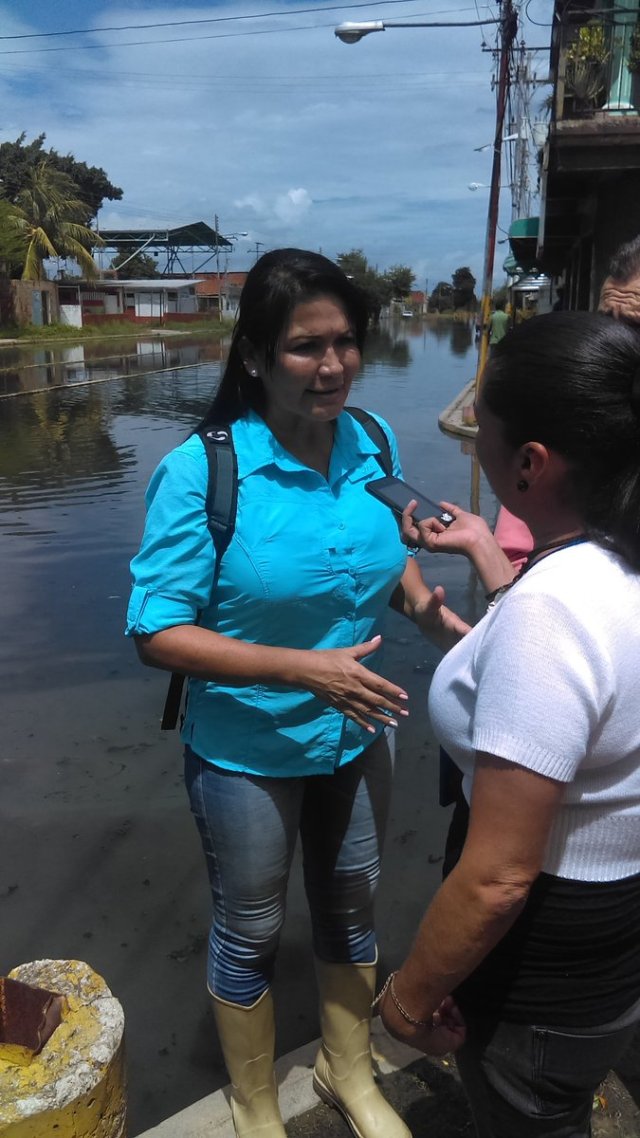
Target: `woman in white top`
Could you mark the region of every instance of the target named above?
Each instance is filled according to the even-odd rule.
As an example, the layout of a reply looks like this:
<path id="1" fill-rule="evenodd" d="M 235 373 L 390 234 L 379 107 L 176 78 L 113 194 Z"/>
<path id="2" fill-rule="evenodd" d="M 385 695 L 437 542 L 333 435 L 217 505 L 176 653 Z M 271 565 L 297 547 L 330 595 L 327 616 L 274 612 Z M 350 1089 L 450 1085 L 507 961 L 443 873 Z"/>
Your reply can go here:
<path id="1" fill-rule="evenodd" d="M 535 546 L 518 578 L 496 590 L 484 619 L 444 658 L 433 679 L 428 707 L 437 736 L 461 771 L 470 814 L 463 851 L 424 916 L 409 955 L 378 997 L 383 1020 L 392 1034 L 432 1055 L 458 1047 L 458 1064 L 481 1138 L 589 1138 L 593 1091 L 629 1043 L 640 1014 L 640 338 L 634 330 L 600 315 L 556 312 L 522 324 L 497 347 L 486 371 L 479 402 L 477 454 L 496 495 L 533 533 Z M 469 515 L 459 514 L 449 531 L 450 548 L 459 525 L 459 549 L 472 556 L 488 584 L 506 582 L 489 535 L 467 524 Z M 406 538 L 433 548 L 433 526 L 415 526 L 405 511 Z"/>

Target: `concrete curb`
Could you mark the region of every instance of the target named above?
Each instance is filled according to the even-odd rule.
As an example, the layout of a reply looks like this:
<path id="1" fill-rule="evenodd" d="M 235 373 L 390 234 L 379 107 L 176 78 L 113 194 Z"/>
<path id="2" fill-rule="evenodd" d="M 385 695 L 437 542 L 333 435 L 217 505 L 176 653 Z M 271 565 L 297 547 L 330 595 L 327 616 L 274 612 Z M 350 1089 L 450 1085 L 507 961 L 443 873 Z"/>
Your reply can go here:
<path id="1" fill-rule="evenodd" d="M 235 1138 L 229 1105 L 229 1088 L 228 1086 L 199 1101 L 153 1128 L 142 1132 L 137 1138 Z M 315 1040 L 277 1060 L 275 1064 L 281 1110 L 284 1124 L 319 1105 L 320 1101 L 312 1088 L 312 1070 L 321 1040 Z M 382 1074 L 391 1074 L 424 1057 L 422 1053 L 393 1040 L 376 1018 L 372 1025 L 372 1050 L 376 1066 Z"/>

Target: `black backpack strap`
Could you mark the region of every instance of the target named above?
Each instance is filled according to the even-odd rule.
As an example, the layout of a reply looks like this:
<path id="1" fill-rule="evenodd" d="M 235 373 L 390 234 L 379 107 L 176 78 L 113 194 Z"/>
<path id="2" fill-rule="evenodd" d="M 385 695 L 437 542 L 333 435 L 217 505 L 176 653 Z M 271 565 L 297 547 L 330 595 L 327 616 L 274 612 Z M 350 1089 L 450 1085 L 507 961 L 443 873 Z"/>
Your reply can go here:
<path id="1" fill-rule="evenodd" d="M 219 572 L 221 559 L 229 544 L 235 530 L 238 490 L 238 475 L 237 458 L 230 427 L 210 426 L 197 432 L 204 445 L 208 464 L 208 484 L 206 500 L 206 508 L 208 525 L 216 551 L 216 568 L 214 582 Z"/>
<path id="2" fill-rule="evenodd" d="M 393 473 L 393 464 L 390 444 L 387 434 L 372 414 L 364 409 L 350 406 L 344 408 L 351 416 L 359 422 L 374 444 L 378 446 L 380 452 L 376 457 L 384 473 L 390 477 Z"/>
<path id="3" fill-rule="evenodd" d="M 216 561 L 214 586 L 220 569 L 221 560 L 232 538 L 236 523 L 238 488 L 237 458 L 230 428 L 211 425 L 196 432 L 203 442 L 208 466 L 208 479 L 206 501 L 207 524 L 215 547 Z M 173 730 L 177 724 L 185 678 L 182 674 L 173 673 L 170 679 L 161 722 L 161 730 Z"/>

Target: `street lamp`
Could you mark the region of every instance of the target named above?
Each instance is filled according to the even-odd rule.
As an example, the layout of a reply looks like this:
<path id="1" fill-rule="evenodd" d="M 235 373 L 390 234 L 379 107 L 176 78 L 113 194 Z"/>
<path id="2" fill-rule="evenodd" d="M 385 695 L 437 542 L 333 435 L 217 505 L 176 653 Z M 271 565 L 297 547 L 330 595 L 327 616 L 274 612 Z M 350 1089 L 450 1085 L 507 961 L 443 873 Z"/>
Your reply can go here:
<path id="1" fill-rule="evenodd" d="M 487 18 L 489 19 L 464 22 L 415 22 L 387 21 L 382 20 L 362 22 L 345 22 L 337 26 L 334 30 L 334 35 L 346 44 L 354 44 L 360 41 L 365 36 L 375 32 L 382 32 L 389 28 L 414 28 L 469 27 L 490 24 L 496 24 L 501 21 L 497 18 Z"/>
<path id="2" fill-rule="evenodd" d="M 468 190 L 475 192 L 479 189 L 491 189 L 491 186 L 492 185 L 473 181 L 468 184 Z M 505 189 L 513 189 L 515 184 L 506 184 L 504 185 L 500 185 L 500 190 Z"/>
<path id="3" fill-rule="evenodd" d="M 493 148 L 495 144 L 494 142 L 490 142 L 481 146 L 473 148 L 475 152 L 482 152 L 489 149 Z M 512 135 L 503 136 L 502 143 L 516 141 L 520 138 L 520 134 L 510 134 Z"/>
<path id="4" fill-rule="evenodd" d="M 499 206 L 501 163 L 501 154 L 509 85 L 509 57 L 517 32 L 517 15 L 511 0 L 503 0 L 501 14 L 498 18 L 457 23 L 445 22 L 425 22 L 373 21 L 365 23 L 347 22 L 335 28 L 334 33 L 342 42 L 353 44 L 372 32 L 383 31 L 389 28 L 422 27 L 463 27 L 498 24 L 500 31 L 499 64 L 496 88 L 496 120 L 485 246 L 483 277 L 483 291 L 481 305 L 481 333 L 476 376 L 476 389 L 478 389 L 481 375 L 488 355 L 488 328 L 493 280 L 493 273 Z"/>

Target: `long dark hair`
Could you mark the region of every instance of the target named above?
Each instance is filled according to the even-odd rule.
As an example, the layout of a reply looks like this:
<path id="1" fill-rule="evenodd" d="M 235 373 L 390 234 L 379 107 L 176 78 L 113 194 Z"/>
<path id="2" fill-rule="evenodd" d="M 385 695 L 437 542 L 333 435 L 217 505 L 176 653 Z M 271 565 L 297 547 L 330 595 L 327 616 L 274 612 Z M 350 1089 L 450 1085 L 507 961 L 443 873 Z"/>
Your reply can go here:
<path id="1" fill-rule="evenodd" d="M 264 356 L 267 367 L 272 367 L 275 361 L 279 341 L 287 326 L 294 308 L 300 303 L 319 295 L 331 295 L 342 304 L 352 325 L 358 347 L 362 352 L 368 319 L 366 300 L 361 292 L 335 263 L 320 254 L 293 248 L 272 250 L 263 255 L 249 272 L 241 294 L 238 313 L 225 369 L 214 399 L 199 427 L 215 424 L 227 425 L 242 417 L 251 408 L 262 414 L 266 406 L 262 379 L 247 374 L 240 351 L 240 344 L 245 339 Z"/>
<path id="2" fill-rule="evenodd" d="M 480 393 L 488 408 L 501 420 L 506 441 L 515 448 L 532 439 L 543 443 L 569 459 L 572 469 L 567 489 L 573 503 L 581 510 L 588 533 L 595 540 L 621 554 L 635 569 L 640 570 L 640 331 L 604 315 L 579 312 L 557 312 L 527 320 L 511 332 L 493 350 Z"/>

